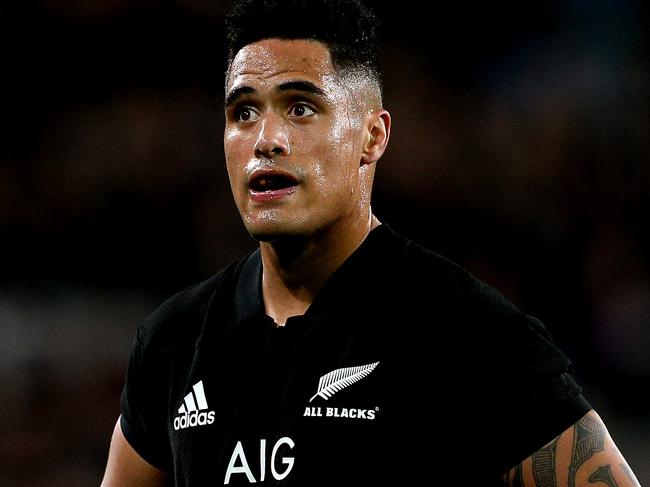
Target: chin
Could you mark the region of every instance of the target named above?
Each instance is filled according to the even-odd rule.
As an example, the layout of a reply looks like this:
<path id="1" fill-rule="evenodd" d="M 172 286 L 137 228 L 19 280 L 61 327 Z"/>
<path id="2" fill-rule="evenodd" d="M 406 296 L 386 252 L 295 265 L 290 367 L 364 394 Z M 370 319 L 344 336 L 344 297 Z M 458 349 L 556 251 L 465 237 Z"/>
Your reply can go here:
<path id="1" fill-rule="evenodd" d="M 309 230 L 295 221 L 287 222 L 269 220 L 261 222 L 259 221 L 244 223 L 249 234 L 257 241 L 266 242 L 281 240 L 291 240 L 304 237 L 309 235 Z"/>

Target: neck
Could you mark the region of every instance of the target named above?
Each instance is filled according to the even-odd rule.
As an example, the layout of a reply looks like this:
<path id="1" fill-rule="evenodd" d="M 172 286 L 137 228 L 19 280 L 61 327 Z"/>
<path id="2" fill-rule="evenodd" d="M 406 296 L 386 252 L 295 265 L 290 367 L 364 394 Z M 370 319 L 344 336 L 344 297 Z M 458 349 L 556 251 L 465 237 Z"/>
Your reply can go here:
<path id="1" fill-rule="evenodd" d="M 283 326 L 289 317 L 304 314 L 313 301 L 316 295 L 328 279 L 336 270 L 363 242 L 371 230 L 380 225 L 379 220 L 370 212 L 366 222 L 342 225 L 306 239 L 299 239 L 284 241 L 261 242 L 260 246 L 263 268 L 262 290 L 266 313 L 273 318 L 278 326 Z"/>

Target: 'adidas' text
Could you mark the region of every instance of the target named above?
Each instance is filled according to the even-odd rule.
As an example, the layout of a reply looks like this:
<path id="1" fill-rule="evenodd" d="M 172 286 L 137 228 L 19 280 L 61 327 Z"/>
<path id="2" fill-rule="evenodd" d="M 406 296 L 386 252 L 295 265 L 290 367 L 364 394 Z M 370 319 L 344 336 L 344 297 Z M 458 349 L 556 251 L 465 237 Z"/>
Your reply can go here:
<path id="1" fill-rule="evenodd" d="M 193 386 L 193 393 L 191 392 L 185 396 L 183 403 L 178 410 L 179 416 L 174 417 L 173 425 L 175 430 L 185 429 L 185 428 L 208 425 L 213 423 L 215 418 L 215 411 L 208 411 L 208 405 L 205 395 L 202 381 L 200 381 Z"/>

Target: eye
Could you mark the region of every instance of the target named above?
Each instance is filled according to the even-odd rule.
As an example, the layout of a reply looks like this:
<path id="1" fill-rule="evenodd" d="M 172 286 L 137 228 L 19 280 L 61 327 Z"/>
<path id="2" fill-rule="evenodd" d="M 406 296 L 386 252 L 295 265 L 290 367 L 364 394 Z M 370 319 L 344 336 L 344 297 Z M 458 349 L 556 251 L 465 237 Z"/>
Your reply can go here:
<path id="1" fill-rule="evenodd" d="M 307 105 L 302 103 L 297 103 L 291 107 L 289 114 L 292 116 L 301 118 L 304 117 L 308 117 L 313 115 L 316 113 L 314 109 Z"/>
<path id="2" fill-rule="evenodd" d="M 252 108 L 247 106 L 244 106 L 237 110 L 235 115 L 238 121 L 243 122 L 249 122 L 257 120 L 259 118 L 259 114 Z"/>

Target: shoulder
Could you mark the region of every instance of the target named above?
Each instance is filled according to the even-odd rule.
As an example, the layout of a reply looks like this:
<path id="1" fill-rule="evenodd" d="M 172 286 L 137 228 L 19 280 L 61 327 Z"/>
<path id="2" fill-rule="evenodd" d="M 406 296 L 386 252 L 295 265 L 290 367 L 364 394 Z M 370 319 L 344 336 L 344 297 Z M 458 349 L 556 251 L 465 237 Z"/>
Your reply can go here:
<path id="1" fill-rule="evenodd" d="M 404 269 L 408 274 L 408 279 L 419 286 L 425 292 L 443 296 L 449 304 L 463 307 L 467 312 L 476 311 L 482 314 L 519 316 L 523 314 L 521 310 L 502 294 L 499 290 L 479 279 L 471 272 L 457 263 L 415 241 L 405 238 L 403 246 Z"/>
<path id="2" fill-rule="evenodd" d="M 402 238 L 402 247 L 399 280 L 404 283 L 398 292 L 414 306 L 414 313 L 442 322 L 446 322 L 451 329 L 448 333 L 458 333 L 463 336 L 470 332 L 474 340 L 466 343 L 477 343 L 481 351 L 483 344 L 490 343 L 493 351 L 511 348 L 504 356 L 520 355 L 538 347 L 555 351 L 552 339 L 545 325 L 538 319 L 526 313 L 494 287 L 479 279 L 466 268 L 412 240 Z M 510 347 L 520 346 L 516 349 Z"/>
<path id="3" fill-rule="evenodd" d="M 416 292 L 429 294 L 428 298 L 420 294 L 418 302 L 426 303 L 426 311 L 441 323 L 445 323 L 444 329 L 447 337 L 457 341 L 467 353 L 483 363 L 484 371 L 499 377 L 508 377 L 514 380 L 526 380 L 536 384 L 538 380 L 552 380 L 558 389 L 576 390 L 572 381 L 564 375 L 570 369 L 571 361 L 556 344 L 548 328 L 540 319 L 525 312 L 495 288 L 481 280 L 460 265 L 412 241 L 406 248 L 411 275 L 419 275 L 415 282 L 430 282 Z"/>
<path id="4" fill-rule="evenodd" d="M 208 279 L 192 285 L 178 292 L 167 299 L 150 315 L 138 325 L 136 340 L 143 348 L 170 349 L 176 348 L 184 341 L 191 340 L 201 329 L 214 300 L 222 296 L 232 293 L 238 270 L 245 258 L 233 262 Z"/>

